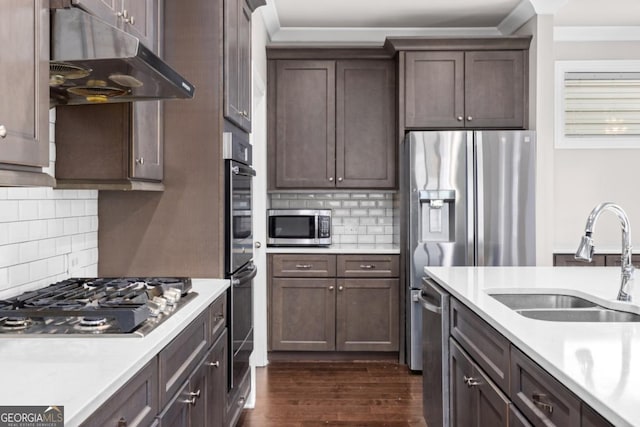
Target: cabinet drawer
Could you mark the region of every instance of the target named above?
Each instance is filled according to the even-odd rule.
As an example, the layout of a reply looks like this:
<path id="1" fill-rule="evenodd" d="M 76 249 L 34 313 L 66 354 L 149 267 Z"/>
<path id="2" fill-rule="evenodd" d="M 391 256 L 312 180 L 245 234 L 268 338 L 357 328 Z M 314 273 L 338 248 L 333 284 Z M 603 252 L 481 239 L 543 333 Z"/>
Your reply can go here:
<path id="1" fill-rule="evenodd" d="M 226 316 L 227 296 L 226 293 L 217 298 L 211 305 L 209 311 L 209 342 L 213 343 L 222 332 L 226 325 Z"/>
<path id="2" fill-rule="evenodd" d="M 452 298 L 451 307 L 450 322 L 451 334 L 472 357 L 488 375 L 503 391 L 508 392 L 509 388 L 509 343 L 505 338 L 478 316 L 456 300 Z"/>
<path id="3" fill-rule="evenodd" d="M 191 373 L 204 356 L 208 347 L 209 339 L 209 313 L 206 311 L 195 320 L 188 326 L 169 344 L 160 352 L 159 358 L 160 401 L 163 408 L 188 378 Z"/>
<path id="4" fill-rule="evenodd" d="M 94 413 L 80 426 L 117 426 L 124 421 L 123 425 L 136 426 L 146 426 L 152 423 L 159 409 L 158 382 L 158 361 L 155 357 Z"/>
<path id="5" fill-rule="evenodd" d="M 399 277 L 399 257 L 396 255 L 361 255 L 337 255 L 337 269 L 338 277 Z"/>
<path id="6" fill-rule="evenodd" d="M 610 423 L 591 408 L 583 402 L 581 405 L 581 427 L 612 427 L 614 426 Z"/>
<path id="7" fill-rule="evenodd" d="M 336 255 L 312 254 L 274 254 L 272 257 L 272 275 L 275 277 L 335 277 L 336 273 Z"/>
<path id="8" fill-rule="evenodd" d="M 511 345 L 511 399 L 516 405 L 534 425 L 559 426 L 567 427 L 580 426 L 580 401 L 568 390 L 515 347 Z"/>

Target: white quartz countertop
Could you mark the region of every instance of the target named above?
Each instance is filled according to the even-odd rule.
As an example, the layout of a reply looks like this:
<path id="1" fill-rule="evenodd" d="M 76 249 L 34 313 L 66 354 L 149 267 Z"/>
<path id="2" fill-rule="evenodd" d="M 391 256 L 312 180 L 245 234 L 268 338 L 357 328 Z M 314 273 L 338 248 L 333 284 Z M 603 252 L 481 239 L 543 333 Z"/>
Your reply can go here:
<path id="1" fill-rule="evenodd" d="M 400 254 L 400 248 L 398 245 L 386 244 L 363 244 L 359 245 L 355 244 L 334 244 L 327 247 L 276 247 L 268 246 L 266 252 L 269 253 L 288 253 L 311 254 L 317 254 L 321 253 L 332 254 Z"/>
<path id="2" fill-rule="evenodd" d="M 229 281 L 218 279 L 192 279 L 192 289 L 199 295 L 175 313 L 144 337 L 73 337 L 60 335 L 39 338 L 34 335 L 21 338 L 0 338 L 0 377 L 3 385 L 0 389 L 0 405 L 6 406 L 41 405 L 64 405 L 65 427 L 77 426 L 98 408 L 187 326 L 193 320 L 229 287 Z"/>
<path id="3" fill-rule="evenodd" d="M 640 426 L 640 323 L 604 323 L 553 322 L 529 319 L 520 315 L 491 297 L 490 293 L 560 292 L 569 295 L 585 297 L 610 308 L 625 308 L 640 313 L 639 277 L 634 278 L 637 286 L 632 290 L 633 304 L 615 301 L 620 281 L 620 267 L 426 267 L 425 271 L 456 298 L 469 307 L 585 402 L 616 426 Z"/>

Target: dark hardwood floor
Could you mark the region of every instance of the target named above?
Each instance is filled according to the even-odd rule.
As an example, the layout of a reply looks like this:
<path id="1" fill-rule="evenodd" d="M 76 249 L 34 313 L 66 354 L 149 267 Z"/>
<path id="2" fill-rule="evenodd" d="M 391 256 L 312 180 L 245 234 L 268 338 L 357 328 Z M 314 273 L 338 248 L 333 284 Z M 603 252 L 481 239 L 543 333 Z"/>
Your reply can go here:
<path id="1" fill-rule="evenodd" d="M 286 362 L 277 361 L 257 370 L 256 381 L 256 408 L 244 410 L 237 427 L 276 427 L 356 426 L 369 427 L 426 427 L 422 414 L 422 379 L 420 375 L 412 374 L 405 365 L 389 362 Z"/>

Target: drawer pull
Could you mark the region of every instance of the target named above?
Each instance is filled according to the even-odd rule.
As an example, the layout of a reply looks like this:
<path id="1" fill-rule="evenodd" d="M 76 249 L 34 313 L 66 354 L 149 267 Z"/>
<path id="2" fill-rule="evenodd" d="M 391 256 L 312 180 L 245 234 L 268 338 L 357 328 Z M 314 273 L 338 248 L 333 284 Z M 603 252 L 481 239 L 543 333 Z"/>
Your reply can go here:
<path id="1" fill-rule="evenodd" d="M 189 392 L 188 394 L 190 397 L 199 398 L 201 394 L 201 390 L 199 389 L 195 392 Z"/>
<path id="2" fill-rule="evenodd" d="M 328 287 L 329 291 L 333 291 L 334 290 L 334 286 L 332 285 Z"/>
<path id="3" fill-rule="evenodd" d="M 469 388 L 480 385 L 482 383 L 474 379 L 476 378 L 464 376 L 463 378 L 464 382 Z"/>
<path id="4" fill-rule="evenodd" d="M 532 396 L 532 400 L 535 405 L 539 408 L 551 414 L 553 413 L 553 405 L 550 403 L 544 401 L 547 397 L 547 395 L 542 393 L 533 393 Z"/>
<path id="5" fill-rule="evenodd" d="M 180 402 L 182 403 L 190 405 L 195 405 L 196 403 L 197 398 L 195 397 L 191 397 L 191 398 L 183 400 Z"/>
<path id="6" fill-rule="evenodd" d="M 368 270 L 375 269 L 375 265 L 369 264 L 361 264 L 360 267 L 361 269 Z"/>
<path id="7" fill-rule="evenodd" d="M 295 267 L 298 269 L 311 269 L 312 267 L 312 265 L 310 264 L 297 264 Z"/>
<path id="8" fill-rule="evenodd" d="M 212 367 L 216 367 L 217 369 L 220 365 L 220 362 L 218 361 L 214 362 L 206 362 L 207 366 Z"/>

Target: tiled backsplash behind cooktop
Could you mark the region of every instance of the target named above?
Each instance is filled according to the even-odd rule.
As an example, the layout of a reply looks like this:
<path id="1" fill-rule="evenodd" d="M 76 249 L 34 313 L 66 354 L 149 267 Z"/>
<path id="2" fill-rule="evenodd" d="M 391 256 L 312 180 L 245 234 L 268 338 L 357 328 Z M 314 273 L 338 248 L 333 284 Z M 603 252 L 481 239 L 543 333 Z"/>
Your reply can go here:
<path id="1" fill-rule="evenodd" d="M 271 208 L 276 209 L 288 208 L 297 209 L 307 208 L 316 209 L 332 209 L 332 243 L 337 244 L 399 244 L 399 194 L 390 192 L 312 192 L 296 193 L 282 192 L 280 193 L 270 193 L 270 200 Z"/>

